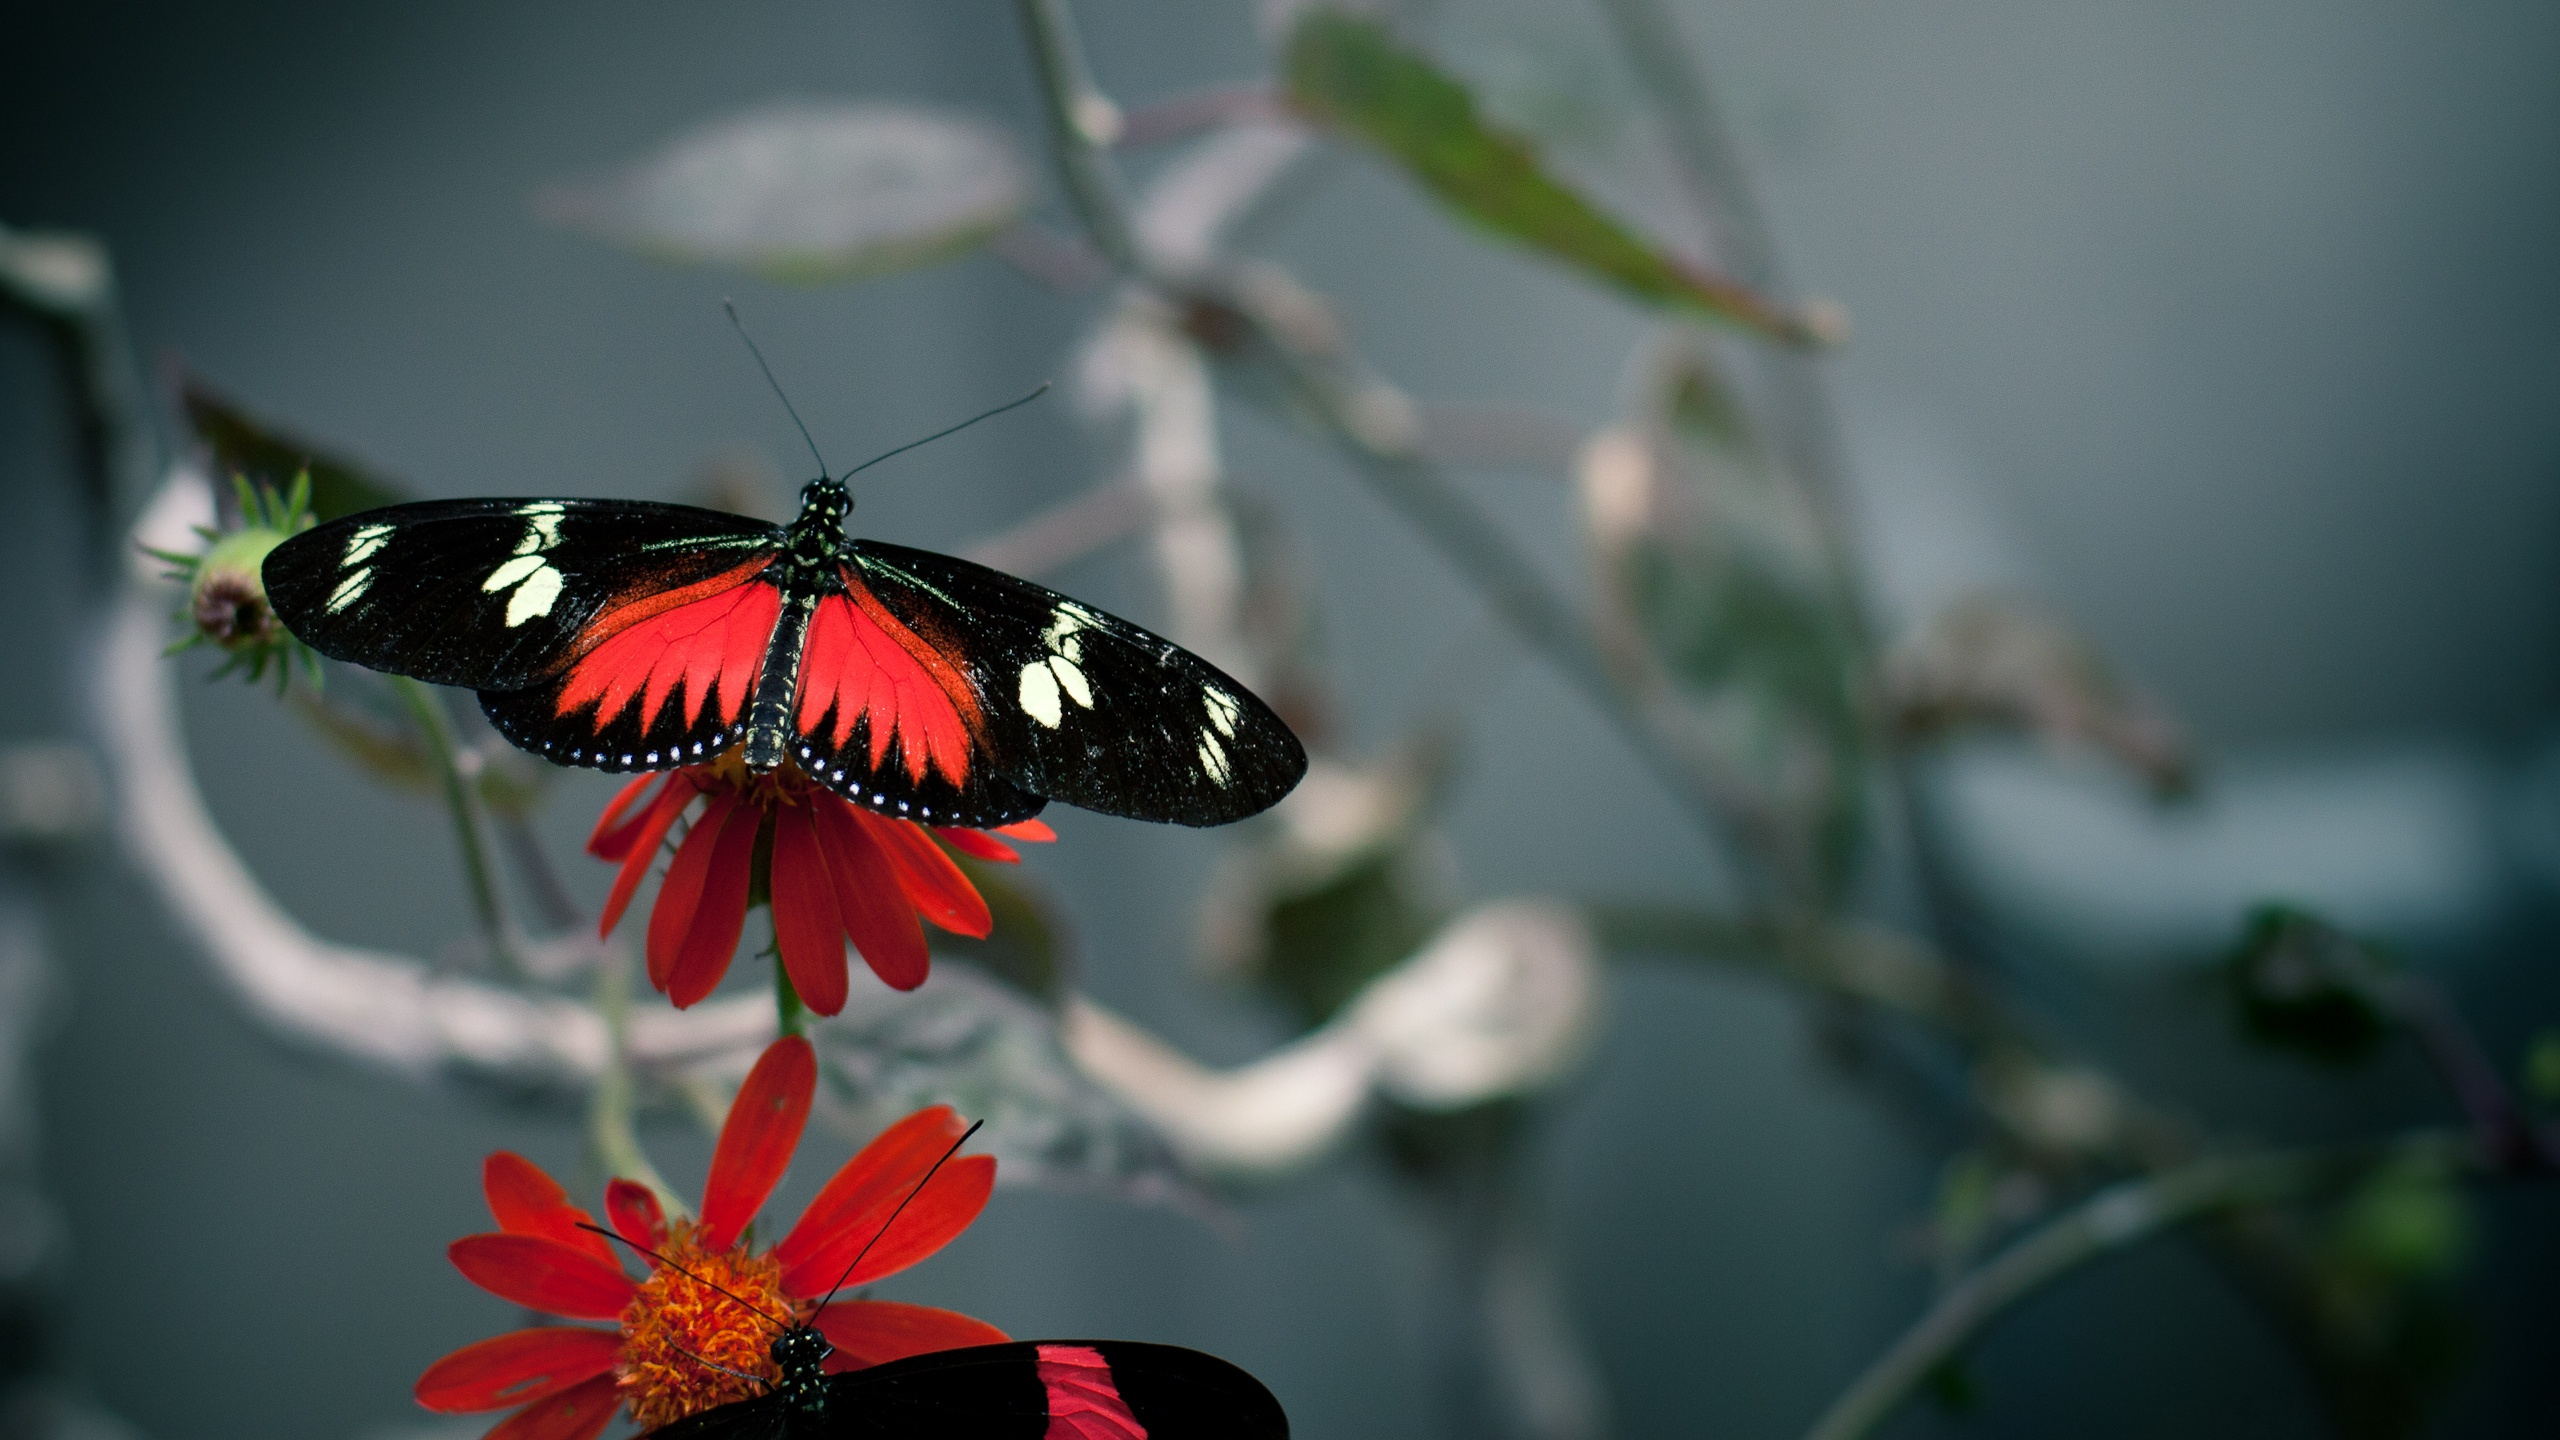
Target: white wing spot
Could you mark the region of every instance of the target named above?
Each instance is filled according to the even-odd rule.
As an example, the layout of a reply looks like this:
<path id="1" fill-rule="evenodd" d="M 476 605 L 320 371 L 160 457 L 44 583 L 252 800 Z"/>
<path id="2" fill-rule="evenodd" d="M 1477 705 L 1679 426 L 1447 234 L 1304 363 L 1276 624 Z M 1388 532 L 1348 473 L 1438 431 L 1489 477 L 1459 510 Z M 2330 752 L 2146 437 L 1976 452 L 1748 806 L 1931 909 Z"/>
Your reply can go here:
<path id="1" fill-rule="evenodd" d="M 339 612 L 355 602 L 369 587 L 371 577 L 369 569 L 358 569 L 344 579 L 332 594 L 326 608 L 332 614 Z"/>
<path id="2" fill-rule="evenodd" d="M 509 603 L 505 618 L 506 626 L 513 628 L 532 618 L 548 615 L 562 590 L 563 578 L 560 571 L 545 565 L 538 569 L 516 590 Z"/>
<path id="3" fill-rule="evenodd" d="M 351 535 L 342 557 L 342 565 L 355 566 L 362 564 L 383 547 L 394 528 L 386 523 L 360 527 Z"/>
<path id="4" fill-rule="evenodd" d="M 1037 722 L 1047 728 L 1056 729 L 1060 724 L 1063 714 L 1057 681 L 1046 663 L 1036 661 L 1022 668 L 1019 682 L 1018 699 L 1023 709 Z"/>
<path id="5" fill-rule="evenodd" d="M 1204 687 L 1203 697 L 1212 724 L 1222 736 L 1233 738 L 1240 707 L 1235 698 L 1213 687 Z"/>
<path id="6" fill-rule="evenodd" d="M 1216 735 L 1203 730 L 1198 752 L 1202 770 L 1212 782 L 1222 787 L 1229 783 L 1230 763 Z"/>
<path id="7" fill-rule="evenodd" d="M 1052 672 L 1069 697 L 1081 708 L 1092 709 L 1092 692 L 1082 671 L 1072 659 L 1064 656 L 1053 656 L 1047 663 L 1047 669 Z"/>
<path id="8" fill-rule="evenodd" d="M 548 562 L 539 555 L 520 555 L 505 562 L 485 580 L 482 587 L 484 592 L 495 593 L 516 585 L 546 567 Z"/>

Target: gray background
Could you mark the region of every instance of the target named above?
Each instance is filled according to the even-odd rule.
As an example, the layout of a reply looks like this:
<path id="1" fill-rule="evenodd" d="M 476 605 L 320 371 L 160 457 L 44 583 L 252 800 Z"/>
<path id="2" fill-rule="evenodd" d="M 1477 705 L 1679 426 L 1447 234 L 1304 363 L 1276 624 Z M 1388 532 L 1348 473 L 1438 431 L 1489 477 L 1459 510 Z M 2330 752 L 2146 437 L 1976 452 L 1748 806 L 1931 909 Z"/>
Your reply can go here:
<path id="1" fill-rule="evenodd" d="M 2219 744 L 2317 748 L 2430 735 L 2520 755 L 2553 720 L 2560 401 L 2560 11 L 2534 3 L 1807 4 L 1738 0 L 1685 10 L 1758 163 L 1795 275 L 1851 307 L 1859 337 L 1839 368 L 1854 415 L 1904 416 L 1963 458 L 2066 608 Z M 885 95 L 975 106 L 1037 134 L 1008 9 L 904 1 L 858 5 L 83 5 L 12 16 L 0 75 L 0 220 L 95 230 L 115 248 L 137 341 L 437 492 L 669 494 L 709 456 L 744 445 L 795 478 L 805 462 L 715 308 L 736 293 L 837 462 L 905 439 L 1059 371 L 1091 300 L 1053 296 L 984 258 L 854 289 L 794 290 L 653 266 L 537 224 L 527 201 L 539 184 L 623 159 L 690 122 L 780 93 Z M 578 1174 L 576 1136 L 542 1119 L 459 1109 L 279 1052 L 245 1027 L 102 853 L 51 866 L 71 982 L 45 1069 L 50 1157 L 75 1244 L 65 1361 L 153 1435 L 336 1437 L 402 1419 L 420 1366 L 511 1318 L 444 1265 L 442 1243 L 482 1225 L 475 1166 L 498 1144 Z M 1890 1237 L 1924 1203 L 1932 1151 L 1814 1064 L 1793 1008 L 1757 989 L 1643 972 L 1625 983 L 1602 1059 L 1555 1116 L 1550 1188 L 1577 1303 L 1630 1433 L 1788 1434 L 1889 1337 L 1922 1293 Z M 1307 1436 L 1410 1434 L 1427 1419 L 1407 1326 L 1415 1307 L 1397 1196 L 1354 1170 L 1244 1208 L 1231 1232 L 1092 1199 L 1007 1191 L 966 1239 L 886 1292 L 960 1306 L 1015 1330 L 1175 1339 L 1228 1353 L 1269 1380 Z M 1388 372 L 1422 395 L 1603 416 L 1638 319 L 1575 281 L 1459 234 L 1380 173 L 1350 166 L 1275 241 Z M 1986 1434 L 2303 1433 L 2297 1379 L 2200 1262 L 2169 1246 L 2085 1276 L 1985 1349 Z M 372 790 L 239 689 L 189 687 L 196 758 L 215 808 L 276 893 L 331 937 L 429 951 L 465 930 L 444 834 L 428 807 Z M 1526 664 L 1484 697 L 1474 783 L 1450 818 L 1475 891 L 1682 883 L 1704 857 L 1584 709 Z M 1240 421 L 1236 463 L 1309 538 L 1354 739 L 1385 736 L 1420 703 L 1413 676 L 1481 631 L 1469 596 L 1330 463 Z M 1090 989 L 1216 1059 L 1244 1059 L 1274 1033 L 1249 1005 L 1182 974 L 1191 895 L 1215 850 L 1205 839 L 1072 814 L 1037 864 L 1080 921 Z M 65 728 L 63 437 L 36 421 L 50 382 L 27 335 L 0 338 L 10 675 L 0 708 L 10 738 Z M 901 461 L 861 493 L 864 532 L 931 547 L 959 544 L 1090 484 L 1101 466 L 1067 405 L 1047 405 Z M 2495 1197 L 2484 1353 L 2449 1422 L 2483 1436 L 2551 1412 L 2549 1196 Z M 1079 7 L 1103 81 L 1128 102 L 1254 72 L 1260 59 L 1245 6 L 1093 0 Z M 2452 963 L 2503 1045 L 2549 1012 L 2548 928 L 2534 904 Z M 2255 1063 L 2149 1053 L 2145 1077 L 2210 1101 L 2236 1081 L 2274 1085 L 2268 1123 L 2335 1104 Z M 1562 559 L 1566 499 L 1542 479 L 1487 476 L 1485 492 Z M 1052 578 L 1143 620 L 1156 602 L 1133 550 Z M 554 807 L 566 842 L 608 787 L 581 776 Z M 2146 1022 L 2054 981 L 2130 1045 Z M 697 1177 L 706 1147 L 677 1132 L 658 1137 L 673 1172 Z M 2354 1093 L 2406 1109 L 2413 1085 Z"/>

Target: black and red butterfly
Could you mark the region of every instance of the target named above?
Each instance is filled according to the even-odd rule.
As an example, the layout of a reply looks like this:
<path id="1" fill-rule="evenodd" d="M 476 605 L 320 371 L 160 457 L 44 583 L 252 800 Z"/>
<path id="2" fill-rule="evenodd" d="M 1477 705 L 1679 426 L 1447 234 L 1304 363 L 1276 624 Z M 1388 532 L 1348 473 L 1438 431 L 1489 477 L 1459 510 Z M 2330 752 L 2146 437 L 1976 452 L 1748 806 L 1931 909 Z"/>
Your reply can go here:
<path id="1" fill-rule="evenodd" d="M 765 1394 L 709 1409 L 651 1432 L 650 1440 L 1108 1440 L 1287 1440 L 1288 1422 L 1275 1396 L 1249 1373 L 1219 1358 L 1181 1347 L 1121 1341 L 1034 1341 L 937 1351 L 831 1376 L 822 1370 L 829 1346 L 817 1329 L 801 1324 L 781 1333 L 770 1349 L 782 1376 Z"/>
<path id="2" fill-rule="evenodd" d="M 346 517 L 286 539 L 264 561 L 264 584 L 274 611 L 300 639 L 326 657 L 478 691 L 485 714 L 514 744 L 558 763 L 623 772 L 707 762 L 735 745 L 759 774 L 789 762 L 849 801 L 932 825 L 990 827 L 1033 816 L 1051 799 L 1110 814 L 1197 826 L 1231 822 L 1273 805 L 1303 776 L 1307 761 L 1297 738 L 1254 694 L 1197 656 L 1136 626 L 1046 589 L 961 559 L 845 535 L 852 500 L 843 480 L 823 477 L 803 487 L 799 515 L 788 527 L 674 504 L 576 499 L 484 499 L 404 504 Z"/>

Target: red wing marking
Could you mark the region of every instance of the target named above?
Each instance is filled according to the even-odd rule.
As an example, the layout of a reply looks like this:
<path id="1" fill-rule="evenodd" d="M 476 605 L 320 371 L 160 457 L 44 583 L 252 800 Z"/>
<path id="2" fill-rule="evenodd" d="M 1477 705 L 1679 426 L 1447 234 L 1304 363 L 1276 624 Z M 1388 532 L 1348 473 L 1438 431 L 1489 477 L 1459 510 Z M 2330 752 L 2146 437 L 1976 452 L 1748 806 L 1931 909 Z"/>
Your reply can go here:
<path id="1" fill-rule="evenodd" d="M 781 592 L 773 585 L 749 583 L 772 559 L 768 556 L 693 585 L 639 597 L 602 613 L 580 634 L 581 649 L 555 707 L 563 716 L 596 701 L 594 724 L 599 731 L 638 695 L 643 728 L 651 724 L 681 684 L 686 699 L 686 725 L 695 724 L 716 694 L 721 724 L 734 723 L 757 677 L 780 610 Z"/>
<path id="2" fill-rule="evenodd" d="M 922 782 L 929 764 L 954 786 L 965 784 L 973 735 L 983 730 L 984 719 L 973 687 L 948 658 L 890 613 L 850 572 L 842 572 L 848 593 L 824 598 L 811 618 L 804 656 L 797 728 L 817 739 L 831 705 L 836 713 L 829 744 L 839 751 L 848 742 L 857 719 L 869 716 L 870 767 L 880 769 L 893 736 L 901 740 L 902 759 L 911 781 Z"/>
<path id="3" fill-rule="evenodd" d="M 1145 1440 L 1147 1433 L 1120 1394 L 1106 1359 L 1096 1350 L 1088 1346 L 1042 1345 L 1037 1347 L 1037 1371 L 1046 1391 L 1048 1422 L 1043 1440 Z"/>

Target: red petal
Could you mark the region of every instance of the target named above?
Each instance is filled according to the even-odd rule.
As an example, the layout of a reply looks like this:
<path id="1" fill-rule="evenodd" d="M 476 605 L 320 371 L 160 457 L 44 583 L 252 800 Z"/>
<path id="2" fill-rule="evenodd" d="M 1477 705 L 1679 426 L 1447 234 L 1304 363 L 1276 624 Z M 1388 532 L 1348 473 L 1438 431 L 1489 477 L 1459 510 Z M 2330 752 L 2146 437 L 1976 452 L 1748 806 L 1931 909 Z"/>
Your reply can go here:
<path id="1" fill-rule="evenodd" d="M 818 1299 L 839 1282 L 854 1284 L 896 1272 L 936 1252 L 964 1229 L 984 1207 L 993 1183 L 995 1161 L 985 1156 L 955 1157 L 899 1212 L 898 1207 L 967 1130 L 959 1116 L 945 1105 L 916 1112 L 890 1127 L 842 1166 L 811 1202 L 799 1223 L 770 1253 L 784 1268 L 783 1286 L 787 1294 Z M 878 1234 L 893 1212 L 898 1214 L 894 1229 L 875 1243 L 852 1279 L 843 1278 L 854 1256 Z"/>
<path id="2" fill-rule="evenodd" d="M 578 1226 L 594 1222 L 587 1212 L 571 1204 L 565 1191 L 539 1167 L 514 1152 L 493 1152 L 484 1163 L 484 1190 L 493 1215 L 504 1232 L 542 1235 L 593 1253 L 611 1264 L 619 1264 L 609 1243 L 601 1236 Z"/>
<path id="3" fill-rule="evenodd" d="M 935 833 L 952 848 L 978 859 L 999 863 L 1019 863 L 1019 851 L 983 832 L 959 827 L 937 827 Z"/>
<path id="4" fill-rule="evenodd" d="M 591 1440 L 602 1432 L 618 1408 L 617 1381 L 607 1373 L 525 1408 L 489 1430 L 483 1440 Z"/>
<path id="5" fill-rule="evenodd" d="M 1006 1343 L 1010 1337 L 989 1323 L 953 1311 L 896 1302 L 855 1300 L 830 1305 L 816 1313 L 813 1322 L 837 1352 L 827 1363 L 831 1371 L 866 1367 L 933 1351 Z"/>
<path id="6" fill-rule="evenodd" d="M 786 1168 L 808 1117 L 816 1082 L 815 1054 L 806 1039 L 787 1035 L 767 1047 L 744 1082 L 724 1122 L 707 1179 L 698 1244 L 714 1253 L 728 1249 L 753 1219 Z"/>
<path id="7" fill-rule="evenodd" d="M 921 914 L 948 931 L 977 938 L 986 937 L 991 927 L 990 913 L 982 897 L 948 854 L 935 844 L 926 830 L 913 822 L 856 814 L 897 871 L 902 891 Z"/>
<path id="8" fill-rule="evenodd" d="M 875 974 L 894 989 L 911 990 L 921 984 L 929 972 L 930 958 L 921 927 L 891 865 L 865 829 L 855 808 L 840 800 L 813 802 L 821 843 L 836 890 L 839 914 L 849 937 Z"/>
<path id="9" fill-rule="evenodd" d="M 654 987 L 664 991 L 702 902 L 722 830 L 741 805 L 735 793 L 716 793 L 685 834 L 661 884 L 651 912 L 646 938 L 647 972 Z"/>
<path id="10" fill-rule="evenodd" d="M 995 828 L 996 833 L 1027 842 L 1044 843 L 1055 842 L 1057 833 L 1045 822 L 1034 817 Z"/>
<path id="11" fill-rule="evenodd" d="M 435 1362 L 416 1382 L 414 1393 L 419 1403 L 430 1410 L 451 1413 L 501 1409 L 544 1398 L 612 1369 L 622 1343 L 619 1332 L 570 1327 L 546 1327 L 515 1331 L 470 1345 Z"/>
<path id="12" fill-rule="evenodd" d="M 846 937 L 832 882 L 809 807 L 787 807 L 778 811 L 770 874 L 771 908 L 777 944 L 787 973 L 802 1002 L 819 1015 L 839 1014 L 848 996 L 849 970 L 845 955 Z"/>
<path id="13" fill-rule="evenodd" d="M 665 835 L 681 812 L 700 791 L 686 774 L 678 773 L 669 776 L 667 785 L 638 822 L 621 857 L 621 867 L 600 917 L 599 936 L 611 934 L 663 844 Z"/>
<path id="14" fill-rule="evenodd" d="M 627 852 L 632 835 L 636 833 L 630 824 L 623 823 L 626 814 L 649 786 L 668 777 L 658 773 L 643 773 L 635 777 L 620 789 L 600 814 L 585 847 L 590 854 L 606 860 L 618 860 Z"/>
<path id="15" fill-rule="evenodd" d="M 635 1245 L 658 1249 L 664 1247 L 666 1230 L 663 1211 L 657 1196 L 648 1186 L 624 1177 L 615 1177 L 608 1185 L 606 1208 L 616 1232 Z"/>
<path id="16" fill-rule="evenodd" d="M 786 1270 L 831 1244 L 875 1209 L 882 1217 L 927 1174 L 931 1167 L 967 1133 L 967 1125 L 951 1106 L 937 1105 L 915 1111 L 883 1130 L 835 1172 L 805 1209 L 799 1223 L 769 1252 Z M 786 1292 L 807 1299 L 815 1296 L 786 1286 Z M 878 1221 L 860 1227 L 866 1238 Z"/>
<path id="17" fill-rule="evenodd" d="M 754 854 L 765 812 L 759 807 L 742 804 L 722 831 L 701 902 L 669 978 L 667 994 L 677 1008 L 689 1007 L 707 996 L 720 983 L 738 948 L 749 903 Z"/>
<path id="18" fill-rule="evenodd" d="M 950 1160 L 917 1197 L 896 1215 L 895 1223 L 872 1244 L 872 1238 L 895 1208 L 897 1196 L 875 1212 L 864 1215 L 833 1242 L 784 1274 L 786 1292 L 822 1296 L 836 1284 L 858 1287 L 903 1270 L 933 1255 L 964 1231 L 984 1209 L 993 1187 L 996 1165 L 991 1156 L 964 1156 Z M 862 1261 L 847 1273 L 858 1253 Z"/>
<path id="19" fill-rule="evenodd" d="M 580 1249 L 543 1236 L 501 1233 L 466 1236 L 447 1247 L 450 1260 L 474 1283 L 496 1295 L 539 1312 L 579 1319 L 616 1319 L 632 1298 L 636 1289 L 621 1269 Z"/>

